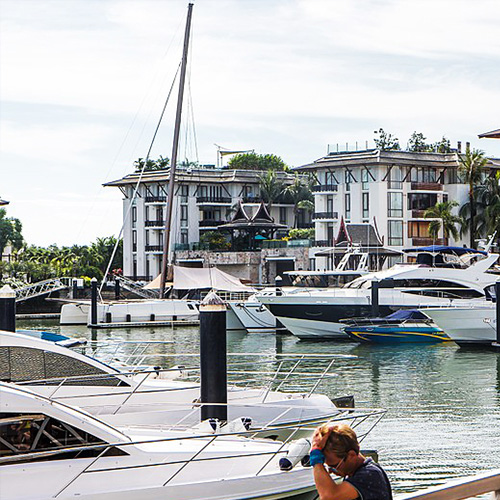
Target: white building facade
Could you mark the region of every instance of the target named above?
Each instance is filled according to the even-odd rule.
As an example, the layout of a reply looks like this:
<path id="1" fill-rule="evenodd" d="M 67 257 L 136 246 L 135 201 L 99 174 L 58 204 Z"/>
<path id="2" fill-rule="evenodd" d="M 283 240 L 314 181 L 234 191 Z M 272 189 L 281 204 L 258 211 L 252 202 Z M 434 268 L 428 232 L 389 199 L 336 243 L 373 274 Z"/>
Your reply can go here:
<path id="1" fill-rule="evenodd" d="M 373 149 L 364 151 L 332 153 L 296 170 L 314 174 L 318 183 L 313 189 L 315 197 L 315 212 L 313 218 L 315 225 L 315 243 L 309 254 L 316 269 L 329 269 L 325 257 L 314 257 L 322 247 L 332 247 L 342 218 L 345 222 L 374 224 L 385 245 L 399 249 L 409 247 L 436 244 L 461 245 L 468 242 L 466 234 L 464 239 L 447 241 L 442 231 L 438 239 L 432 239 L 429 234 L 429 220 L 424 217 L 425 210 L 439 202 L 455 199 L 459 204 L 455 211 L 468 200 L 468 187 L 461 182 L 458 175 L 459 158 L 457 152 L 447 153 L 421 153 L 402 151 L 384 151 Z"/>
<path id="2" fill-rule="evenodd" d="M 217 231 L 218 227 L 230 221 L 239 203 L 242 203 L 248 215 L 252 215 L 260 205 L 261 200 L 259 182 L 259 177 L 264 172 L 253 170 L 239 170 L 212 168 L 197 168 L 181 169 L 177 168 L 176 173 L 176 182 L 171 231 L 171 243 L 170 247 L 173 252 L 194 249 L 205 231 Z M 124 275 L 137 279 L 151 280 L 160 273 L 161 267 L 165 229 L 165 215 L 169 177 L 169 170 L 145 171 L 138 186 L 139 174 L 135 173 L 104 185 L 120 188 L 124 196 L 123 201 L 124 227 L 123 233 Z M 276 222 L 292 228 L 294 224 L 294 206 L 282 197 L 273 203 L 270 212 Z M 287 185 L 293 182 L 295 176 L 282 172 L 277 172 L 277 178 Z M 304 220 L 304 212 L 297 227 L 311 227 L 311 223 Z M 288 228 L 278 232 L 277 237 L 286 236 Z M 137 195 L 133 196 L 137 186 Z"/>

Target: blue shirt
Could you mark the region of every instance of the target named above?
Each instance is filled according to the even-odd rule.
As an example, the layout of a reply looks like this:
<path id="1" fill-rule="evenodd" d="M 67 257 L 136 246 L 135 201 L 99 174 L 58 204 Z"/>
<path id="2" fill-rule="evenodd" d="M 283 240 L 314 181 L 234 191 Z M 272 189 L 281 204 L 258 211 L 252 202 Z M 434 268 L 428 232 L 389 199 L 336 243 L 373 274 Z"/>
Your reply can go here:
<path id="1" fill-rule="evenodd" d="M 355 472 L 352 476 L 346 478 L 345 480 L 354 486 L 354 488 L 358 491 L 360 500 L 392 500 L 392 494 L 390 484 L 386 474 L 380 466 L 374 462 L 371 458 L 367 458 L 364 462 Z"/>

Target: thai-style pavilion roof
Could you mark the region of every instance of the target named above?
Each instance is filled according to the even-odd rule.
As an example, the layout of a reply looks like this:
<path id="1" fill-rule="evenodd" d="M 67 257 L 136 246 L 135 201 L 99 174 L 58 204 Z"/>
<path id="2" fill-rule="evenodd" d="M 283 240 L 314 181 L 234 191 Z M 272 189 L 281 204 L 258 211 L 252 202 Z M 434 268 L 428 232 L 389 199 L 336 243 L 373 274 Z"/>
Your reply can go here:
<path id="1" fill-rule="evenodd" d="M 287 228 L 287 225 L 276 223 L 267 210 L 266 205 L 262 202 L 254 215 L 250 219 L 243 208 L 240 201 L 236 212 L 232 219 L 229 223 L 219 226 L 218 229 L 274 229 Z"/>

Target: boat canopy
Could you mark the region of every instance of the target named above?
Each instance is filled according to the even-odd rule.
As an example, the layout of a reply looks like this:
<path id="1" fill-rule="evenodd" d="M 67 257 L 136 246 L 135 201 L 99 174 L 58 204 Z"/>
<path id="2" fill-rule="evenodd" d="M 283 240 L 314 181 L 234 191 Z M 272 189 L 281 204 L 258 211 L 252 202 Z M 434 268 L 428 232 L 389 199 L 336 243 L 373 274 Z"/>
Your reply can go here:
<path id="1" fill-rule="evenodd" d="M 384 319 L 397 320 L 417 319 L 420 320 L 427 320 L 429 319 L 425 314 L 420 311 L 416 309 L 401 309 L 385 317 Z"/>
<path id="2" fill-rule="evenodd" d="M 447 254 L 453 254 L 459 256 L 466 254 L 476 254 L 487 255 L 487 252 L 480 250 L 473 249 L 464 247 L 460 247 L 439 245 L 432 245 L 424 247 L 417 247 L 413 248 L 403 249 L 403 252 L 408 253 L 416 253 L 425 252 Z"/>

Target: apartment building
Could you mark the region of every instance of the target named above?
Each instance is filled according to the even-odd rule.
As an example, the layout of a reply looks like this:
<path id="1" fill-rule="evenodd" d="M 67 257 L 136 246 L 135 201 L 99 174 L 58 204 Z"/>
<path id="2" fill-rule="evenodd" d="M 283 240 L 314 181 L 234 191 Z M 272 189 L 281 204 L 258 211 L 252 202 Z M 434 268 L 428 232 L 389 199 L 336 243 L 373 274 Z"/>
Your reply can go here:
<path id="1" fill-rule="evenodd" d="M 194 248 L 204 232 L 218 230 L 217 228 L 231 220 L 240 202 L 243 204 L 246 213 L 251 216 L 257 211 L 261 201 L 259 182 L 260 171 L 208 167 L 176 169 L 176 181 L 171 232 L 171 248 L 176 252 L 188 250 Z M 118 187 L 123 194 L 124 234 L 124 274 L 131 277 L 150 279 L 160 273 L 165 229 L 165 215 L 169 178 L 169 169 L 144 172 L 138 186 L 139 174 L 135 173 L 105 184 L 107 186 Z M 285 197 L 280 197 L 271 206 L 271 215 L 276 222 L 287 227 L 278 232 L 277 237 L 285 236 L 294 223 L 293 205 L 286 202 Z M 283 172 L 277 172 L 277 177 L 286 185 L 293 183 L 294 176 Z M 298 227 L 308 225 L 303 214 Z"/>
<path id="2" fill-rule="evenodd" d="M 330 153 L 308 165 L 297 167 L 297 171 L 314 173 L 318 183 L 313 189 L 315 197 L 315 210 L 314 217 L 316 240 L 309 256 L 313 259 L 320 248 L 333 245 L 342 217 L 346 223 L 370 223 L 375 226 L 385 245 L 398 248 L 436 244 L 449 244 L 460 245 L 467 243 L 467 239 L 446 241 L 442 233 L 438 239 L 432 239 L 429 234 L 429 220 L 424 217 L 425 210 L 439 202 L 455 199 L 461 205 L 468 200 L 468 187 L 461 182 L 458 175 L 459 158 L 457 152 L 445 153 L 422 153 L 403 151 L 383 151 L 375 149 L 361 151 Z M 318 269 L 328 268 L 324 258 L 318 257 L 315 264 Z M 490 167 L 495 168 L 495 164 L 490 161 Z"/>

